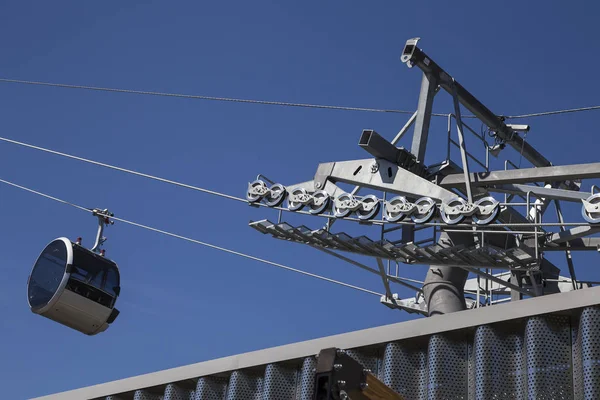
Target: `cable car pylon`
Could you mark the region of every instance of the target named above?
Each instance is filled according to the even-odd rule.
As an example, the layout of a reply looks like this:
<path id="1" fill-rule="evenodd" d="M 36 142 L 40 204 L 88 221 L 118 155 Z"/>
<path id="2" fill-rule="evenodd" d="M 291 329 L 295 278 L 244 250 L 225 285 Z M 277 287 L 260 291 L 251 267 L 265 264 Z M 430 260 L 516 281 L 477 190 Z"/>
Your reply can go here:
<path id="1" fill-rule="evenodd" d="M 525 140 L 530 126 L 505 123 L 506 118 L 496 115 L 418 47 L 419 37 L 406 41 L 400 59 L 408 67 L 422 70 L 422 78 L 417 110 L 391 142 L 371 129 L 363 130 L 357 145 L 370 154 L 370 158 L 323 162 L 318 165 L 312 179 L 286 185 L 269 180 L 261 174 L 248 187 L 245 198 L 251 204 L 328 218 L 324 227 L 310 228 L 305 225 L 291 225 L 280 212 L 275 223 L 267 219 L 249 222 L 252 228 L 278 239 L 305 244 L 342 259 L 340 251 L 376 258 L 384 285 L 392 278 L 400 278 L 390 273 L 390 263 L 431 265 L 421 288 L 428 316 L 463 310 L 468 302 L 464 290 L 468 274 L 472 273 L 510 289 L 514 298 L 544 295 L 562 290 L 557 283 L 560 270 L 545 257 L 546 251 L 586 251 L 600 249 L 600 237 L 590 237 L 598 232 L 600 221 L 600 193 L 581 191 L 581 179 L 600 178 L 600 163 L 559 166 L 554 165 Z M 449 94 L 453 103 L 453 113 L 447 115 L 446 157 L 437 163 L 425 164 L 434 97 L 442 92 Z M 543 215 L 549 205 L 561 200 L 581 205 L 581 218 L 574 222 L 564 222 L 558 205 L 559 222 L 542 222 Z M 491 170 L 490 155 L 497 158 L 505 148 L 511 148 L 532 167 L 508 169 L 508 158 L 504 170 Z M 341 219 L 382 228 L 370 238 L 367 234 L 352 236 L 331 226 Z M 481 161 L 468 151 L 466 136 L 472 134 L 485 152 L 485 161 Z M 462 106 L 487 130 L 477 132 L 461 118 Z M 385 288 L 384 305 L 405 309 L 409 308 Z M 396 145 L 412 127 L 414 131 L 410 150 Z M 493 269 L 510 270 L 510 282 L 502 281 L 488 271 Z M 478 289 L 476 304 L 491 305 L 492 291 L 481 295 Z M 455 162 L 451 157 L 451 150 L 458 151 L 460 158 Z M 344 190 L 342 184 L 355 186 L 353 190 Z M 385 258 L 389 263 L 386 272 L 382 262 Z M 288 200 L 287 207 L 281 205 L 285 196 Z M 573 288 L 578 285 L 572 274 Z"/>

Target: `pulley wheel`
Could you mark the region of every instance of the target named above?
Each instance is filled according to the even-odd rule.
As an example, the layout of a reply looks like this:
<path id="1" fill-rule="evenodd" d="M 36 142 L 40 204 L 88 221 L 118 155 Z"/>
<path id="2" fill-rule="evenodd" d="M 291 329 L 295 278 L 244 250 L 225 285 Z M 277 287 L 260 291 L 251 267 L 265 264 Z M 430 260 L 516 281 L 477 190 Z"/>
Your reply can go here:
<path id="1" fill-rule="evenodd" d="M 259 202 L 263 198 L 264 194 L 259 194 L 255 192 L 267 193 L 268 189 L 265 183 L 261 180 L 256 180 L 251 183 L 250 182 L 246 197 L 249 202 L 254 203 Z"/>
<path id="2" fill-rule="evenodd" d="M 288 209 L 291 211 L 296 211 L 300 210 L 304 207 L 305 203 L 297 200 L 295 196 L 303 196 L 303 197 L 308 195 L 307 191 L 303 188 L 295 188 L 297 189 L 293 189 L 289 197 L 288 198 Z"/>
<path id="3" fill-rule="evenodd" d="M 354 196 L 348 193 L 343 193 L 334 201 L 333 208 L 333 212 L 335 217 L 338 218 L 344 218 L 351 214 L 352 210 L 349 208 L 338 208 L 337 204 L 339 203 L 337 202 L 348 201 L 352 201 L 354 200 Z"/>
<path id="4" fill-rule="evenodd" d="M 287 193 L 285 187 L 282 185 L 277 183 L 271 187 L 269 192 L 265 198 L 265 203 L 270 207 L 275 207 L 279 206 L 283 202 L 285 197 Z"/>
<path id="5" fill-rule="evenodd" d="M 378 212 L 380 208 L 380 204 L 379 200 L 376 196 L 372 195 L 368 195 L 363 197 L 361 201 L 361 207 L 357 211 L 357 215 L 360 220 L 369 220 L 373 218 Z"/>
<path id="6" fill-rule="evenodd" d="M 475 203 L 475 205 L 478 206 L 488 207 L 493 206 L 493 208 L 491 212 L 485 215 L 481 215 L 477 213 L 472 216 L 472 220 L 479 225 L 487 225 L 495 221 L 499 214 L 499 204 L 497 200 L 490 196 L 479 199 Z"/>
<path id="7" fill-rule="evenodd" d="M 410 204 L 404 196 L 398 196 L 391 199 L 387 202 L 385 204 L 383 215 L 384 219 L 390 222 L 398 222 L 403 220 L 406 216 L 405 212 L 397 211 L 392 211 L 393 206 L 399 206 L 403 208 L 407 207 Z"/>
<path id="8" fill-rule="evenodd" d="M 325 211 L 328 207 L 330 203 L 330 196 L 326 191 L 322 190 L 318 190 L 313 193 L 313 201 L 310 206 L 309 213 L 316 215 L 321 213 Z"/>
<path id="9" fill-rule="evenodd" d="M 590 196 L 585 200 L 590 204 L 594 211 L 588 211 L 584 205 L 582 205 L 582 215 L 584 219 L 588 222 L 593 224 L 600 223 L 600 193 Z"/>
<path id="10" fill-rule="evenodd" d="M 450 225 L 454 225 L 460 223 L 465 219 L 465 215 L 460 212 L 461 207 L 462 208 L 468 204 L 463 198 L 457 197 L 448 201 L 446 205 L 442 204 L 440 208 L 440 214 L 443 221 Z M 446 206 L 449 207 L 454 207 L 459 209 L 454 213 L 450 214 L 445 210 Z"/>
<path id="11" fill-rule="evenodd" d="M 436 209 L 434 200 L 428 197 L 422 197 L 414 203 L 417 208 L 416 212 L 413 214 L 411 216 L 412 221 L 417 224 L 421 224 L 429 222 L 433 218 Z M 418 208 L 425 208 L 422 213 Z"/>

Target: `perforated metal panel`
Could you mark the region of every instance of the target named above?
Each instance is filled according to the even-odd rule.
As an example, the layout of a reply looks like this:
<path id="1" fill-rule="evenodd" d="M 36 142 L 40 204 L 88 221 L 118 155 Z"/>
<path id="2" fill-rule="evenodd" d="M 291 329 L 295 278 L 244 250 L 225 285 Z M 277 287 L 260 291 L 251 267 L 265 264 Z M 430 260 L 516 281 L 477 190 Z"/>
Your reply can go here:
<path id="1" fill-rule="evenodd" d="M 313 357 L 304 358 L 300 374 L 299 384 L 297 390 L 297 398 L 300 400 L 313 400 L 314 387 L 314 383 L 316 363 L 316 359 Z"/>
<path id="2" fill-rule="evenodd" d="M 547 317 L 532 317 L 527 321 L 525 333 L 525 345 L 527 356 L 527 376 L 528 398 L 533 400 L 544 399 L 573 399 L 573 386 L 571 356 L 572 356 L 571 347 L 570 326 L 568 317 L 549 316 Z"/>
<path id="3" fill-rule="evenodd" d="M 375 349 L 371 349 L 359 350 L 351 349 L 346 351 L 348 355 L 357 361 L 365 368 L 371 370 L 372 373 L 377 376 L 379 371 L 380 356 L 379 352 Z"/>
<path id="4" fill-rule="evenodd" d="M 222 400 L 225 398 L 227 390 L 227 384 L 228 380 L 224 378 L 210 377 L 200 377 L 197 383 L 194 400 Z"/>
<path id="5" fill-rule="evenodd" d="M 194 400 L 194 394 L 196 391 L 182 388 L 175 384 L 168 384 L 165 389 L 164 400 Z"/>
<path id="6" fill-rule="evenodd" d="M 584 310 L 581 316 L 579 333 L 581 333 L 578 339 L 580 344 L 579 348 L 580 354 L 579 358 L 580 364 L 581 377 L 579 381 L 582 383 L 583 398 L 588 399 L 600 399 L 600 308 L 596 307 L 592 307 Z"/>
<path id="7" fill-rule="evenodd" d="M 475 371 L 475 398 L 479 400 L 496 399 L 526 399 L 526 372 L 523 345 L 523 326 L 519 327 L 519 331 L 515 333 L 506 333 L 497 328 L 489 326 L 479 326 L 476 331 L 474 339 Z"/>
<path id="8" fill-rule="evenodd" d="M 269 364 L 266 369 L 264 379 L 262 400 L 294 400 L 295 398 L 298 372 L 295 368 L 286 367 L 276 364 Z"/>
<path id="9" fill-rule="evenodd" d="M 427 400 L 427 385 L 428 381 L 427 358 L 427 348 L 418 348 L 408 345 L 403 345 L 399 343 L 389 343 L 385 349 L 382 370 L 380 378 L 384 383 L 398 393 L 402 395 L 407 399 L 423 400 Z"/>
<path id="10" fill-rule="evenodd" d="M 469 337 L 467 341 L 468 361 L 468 399 L 475 399 L 475 359 L 473 338 Z"/>
<path id="11" fill-rule="evenodd" d="M 434 335 L 430 337 L 429 345 L 428 364 L 429 370 L 428 393 L 428 399 L 432 400 L 443 399 L 468 399 L 468 348 L 465 340 L 460 340 L 444 335 Z"/>
<path id="12" fill-rule="evenodd" d="M 262 400 L 262 395 L 263 377 L 258 375 L 248 373 L 241 371 L 235 371 L 231 374 L 226 399 L 229 400 Z"/>
<path id="13" fill-rule="evenodd" d="M 463 329 L 452 333 L 437 334 L 390 343 L 374 344 L 368 347 L 347 350 L 348 354 L 374 373 L 387 385 L 408 399 L 475 399 L 479 400 L 498 399 L 600 399 L 600 305 L 565 314 L 538 316 Z M 314 356 L 300 360 L 294 360 L 223 373 L 222 377 L 199 377 L 195 392 L 176 383 L 168 384 L 163 394 L 158 394 L 155 387 L 136 391 L 133 399 L 138 400 L 256 400 L 287 399 L 312 400 L 316 362 Z M 98 398 L 106 400 L 131 400 L 131 391 L 125 397 L 117 393 L 113 396 Z"/>
<path id="14" fill-rule="evenodd" d="M 571 329 L 572 341 L 571 339 L 572 347 L 573 378 L 574 392 L 574 399 L 583 399 L 583 371 L 581 349 L 581 331 L 578 324 L 572 324 Z"/>
<path id="15" fill-rule="evenodd" d="M 143 390 L 139 390 L 135 391 L 133 399 L 136 400 L 164 400 L 162 395 L 151 393 L 147 391 L 142 389 Z"/>

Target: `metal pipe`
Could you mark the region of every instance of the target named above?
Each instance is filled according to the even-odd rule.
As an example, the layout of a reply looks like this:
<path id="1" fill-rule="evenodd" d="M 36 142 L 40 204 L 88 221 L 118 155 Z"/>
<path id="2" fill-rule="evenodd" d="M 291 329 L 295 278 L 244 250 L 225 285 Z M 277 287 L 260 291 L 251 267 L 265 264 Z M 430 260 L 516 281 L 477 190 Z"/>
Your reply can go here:
<path id="1" fill-rule="evenodd" d="M 468 271 L 464 269 L 447 266 L 431 265 L 427 273 L 423 286 L 423 293 L 425 301 L 428 307 L 428 315 L 431 316 L 445 314 L 465 310 L 466 304 L 464 297 L 464 288 L 468 275 Z M 440 241 L 449 241 L 458 243 L 465 241 L 464 236 L 453 234 L 442 233 L 440 236 Z"/>
<path id="2" fill-rule="evenodd" d="M 391 144 L 394 145 L 399 141 L 413 124 L 415 122 L 418 112 L 419 111 L 415 111 L 408 121 L 393 139 L 392 138 Z"/>

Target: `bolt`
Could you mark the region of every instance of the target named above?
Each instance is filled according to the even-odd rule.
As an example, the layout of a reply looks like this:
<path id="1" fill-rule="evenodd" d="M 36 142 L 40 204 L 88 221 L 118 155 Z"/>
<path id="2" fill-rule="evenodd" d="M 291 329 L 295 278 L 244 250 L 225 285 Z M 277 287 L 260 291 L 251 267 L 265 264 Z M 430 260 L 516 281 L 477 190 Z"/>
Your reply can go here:
<path id="1" fill-rule="evenodd" d="M 375 173 L 378 172 L 379 168 L 379 164 L 376 162 L 375 162 L 371 165 L 370 169 L 371 173 Z"/>
<path id="2" fill-rule="evenodd" d="M 346 382 L 342 380 L 341 380 L 337 381 L 337 382 L 340 387 L 344 387 L 346 384 Z"/>
<path id="3" fill-rule="evenodd" d="M 334 364 L 334 366 L 333 366 L 335 370 L 340 370 L 342 368 L 342 364 Z"/>
<path id="4" fill-rule="evenodd" d="M 364 390 L 368 388 L 368 384 L 366 383 L 361 383 L 360 386 L 362 390 Z"/>
<path id="5" fill-rule="evenodd" d="M 338 355 L 342 355 L 345 354 L 345 350 L 341 349 L 338 349 L 337 352 Z"/>
<path id="6" fill-rule="evenodd" d="M 315 185 L 316 188 L 319 189 L 321 188 L 321 184 L 320 182 L 316 182 Z"/>
<path id="7" fill-rule="evenodd" d="M 363 369 L 363 373 L 368 374 L 366 373 L 371 373 L 372 372 L 371 369 Z"/>
<path id="8" fill-rule="evenodd" d="M 349 398 L 349 397 L 345 391 L 340 391 L 340 399 L 343 400 L 348 400 Z"/>

